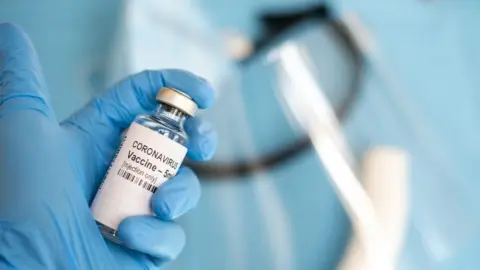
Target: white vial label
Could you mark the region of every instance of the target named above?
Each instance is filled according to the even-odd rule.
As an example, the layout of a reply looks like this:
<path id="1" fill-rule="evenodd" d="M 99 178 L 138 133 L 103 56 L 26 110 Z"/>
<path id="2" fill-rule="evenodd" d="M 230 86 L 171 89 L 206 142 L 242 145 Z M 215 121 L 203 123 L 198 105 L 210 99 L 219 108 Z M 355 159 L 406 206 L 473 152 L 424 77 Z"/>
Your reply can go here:
<path id="1" fill-rule="evenodd" d="M 105 177 L 104 181 L 96 195 L 91 207 L 94 218 L 99 222 L 113 229 L 117 230 L 118 226 L 123 219 L 129 216 L 140 215 L 147 215 L 152 214 L 150 204 L 151 198 L 157 187 L 176 174 L 187 152 L 187 148 L 180 144 L 152 130 L 137 123 L 132 123 L 116 156 L 109 168 Z"/>

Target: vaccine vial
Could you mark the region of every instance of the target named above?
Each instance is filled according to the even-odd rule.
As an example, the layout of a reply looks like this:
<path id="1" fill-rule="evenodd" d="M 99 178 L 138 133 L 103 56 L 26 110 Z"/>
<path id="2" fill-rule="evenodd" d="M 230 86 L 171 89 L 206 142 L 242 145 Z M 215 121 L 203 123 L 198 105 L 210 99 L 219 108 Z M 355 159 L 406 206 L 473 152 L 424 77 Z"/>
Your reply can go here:
<path id="1" fill-rule="evenodd" d="M 107 171 L 106 175 L 93 201 L 91 208 L 94 217 L 103 236 L 115 243 L 122 244 L 117 235 L 117 230 L 120 223 L 126 217 L 137 215 L 148 215 L 152 214 L 150 203 L 152 196 L 160 185 L 176 174 L 187 152 L 186 145 L 188 141 L 188 137 L 184 129 L 185 120 L 189 117 L 193 117 L 197 110 L 197 105 L 189 96 L 175 89 L 169 88 L 162 88 L 156 98 L 158 105 L 153 114 L 149 115 L 139 115 L 129 127 L 125 135 L 114 159 Z"/>

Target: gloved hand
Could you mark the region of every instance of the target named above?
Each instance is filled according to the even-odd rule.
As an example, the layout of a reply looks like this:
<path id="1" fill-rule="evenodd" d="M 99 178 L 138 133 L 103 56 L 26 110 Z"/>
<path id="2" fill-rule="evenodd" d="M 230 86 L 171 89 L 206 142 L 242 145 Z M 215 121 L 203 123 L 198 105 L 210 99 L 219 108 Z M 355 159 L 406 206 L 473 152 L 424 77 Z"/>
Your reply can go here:
<path id="1" fill-rule="evenodd" d="M 178 255 L 185 243 L 185 236 L 180 226 L 172 220 L 182 215 L 195 206 L 200 196 L 200 185 L 194 173 L 188 168 L 181 169 L 178 174 L 160 187 L 152 198 L 152 209 L 159 216 L 139 216 L 126 218 L 120 225 L 118 235 L 127 247 L 118 246 L 103 239 L 92 217 L 89 206 L 120 142 L 120 133 L 132 122 L 136 115 L 152 111 L 155 106 L 155 95 L 161 87 L 166 86 L 183 90 L 197 102 L 200 108 L 205 108 L 213 104 L 214 92 L 206 81 L 190 73 L 179 70 L 146 71 L 128 78 L 103 95 L 93 100 L 83 109 L 62 123 L 58 123 L 48 100 L 48 94 L 36 54 L 29 39 L 18 27 L 3 23 L 0 27 L 0 269 L 155 269 Z M 209 124 L 191 118 L 186 125 L 190 138 L 188 156 L 195 160 L 205 160 L 211 158 L 216 147 L 217 137 Z"/>

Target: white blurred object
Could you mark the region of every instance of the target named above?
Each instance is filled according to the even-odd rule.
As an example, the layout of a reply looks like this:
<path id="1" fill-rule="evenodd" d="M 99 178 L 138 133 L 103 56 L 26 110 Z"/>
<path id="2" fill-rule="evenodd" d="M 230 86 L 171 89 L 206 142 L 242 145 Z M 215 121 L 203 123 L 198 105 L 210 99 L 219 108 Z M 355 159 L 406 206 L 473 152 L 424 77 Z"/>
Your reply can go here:
<path id="1" fill-rule="evenodd" d="M 240 32 L 233 30 L 228 30 L 224 32 L 224 37 L 228 53 L 231 58 L 237 60 L 242 60 L 250 56 L 253 52 L 253 44 L 251 39 L 244 35 Z"/>
<path id="2" fill-rule="evenodd" d="M 398 257 L 402 249 L 407 222 L 408 210 L 408 199 L 409 159 L 407 152 L 399 148 L 383 146 L 379 146 L 369 151 L 364 157 L 362 167 L 362 175 L 363 185 L 374 205 L 379 227 L 383 232 L 385 253 L 392 265 L 397 265 Z M 341 270 L 368 270 L 365 260 L 365 252 L 360 242 L 360 238 L 359 234 L 363 234 L 360 228 L 354 228 L 354 233 L 352 239 L 340 266 Z"/>
<path id="3" fill-rule="evenodd" d="M 126 1 L 124 16 L 122 20 L 120 30 L 115 41 L 109 77 L 109 84 L 128 75 L 147 69 L 154 69 L 175 68 L 188 70 L 207 79 L 214 87 L 220 85 L 230 69 L 230 63 L 223 41 L 198 6 L 198 2 L 194 0 L 186 0 L 166 1 L 147 0 L 143 1 Z"/>
<path id="4" fill-rule="evenodd" d="M 352 166 L 350 151 L 342 135 L 338 121 L 328 100 L 324 95 L 320 84 L 315 80 L 308 62 L 308 58 L 297 44 L 287 42 L 271 55 L 271 59 L 278 62 L 278 76 L 281 80 L 279 93 L 283 99 L 288 110 L 310 138 L 317 154 L 330 177 L 332 184 L 339 196 L 354 227 L 357 231 L 358 243 L 363 253 L 363 269 L 374 270 L 385 270 L 394 269 L 386 248 L 389 244 L 384 241 L 383 232 L 376 213 L 374 203 L 362 186 L 356 175 Z"/>

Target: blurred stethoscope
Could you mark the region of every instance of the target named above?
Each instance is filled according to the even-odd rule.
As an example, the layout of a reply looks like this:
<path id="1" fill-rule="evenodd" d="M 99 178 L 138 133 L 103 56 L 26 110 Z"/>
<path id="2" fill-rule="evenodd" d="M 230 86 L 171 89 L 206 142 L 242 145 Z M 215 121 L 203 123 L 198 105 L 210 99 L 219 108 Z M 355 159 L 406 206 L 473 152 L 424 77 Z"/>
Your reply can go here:
<path id="1" fill-rule="evenodd" d="M 343 270 L 359 269 L 380 270 L 394 269 L 404 236 L 407 213 L 406 207 L 407 195 L 408 155 L 404 150 L 393 147 L 378 147 L 370 151 L 363 159 L 361 174 L 357 170 L 355 161 L 341 130 L 341 124 L 349 115 L 360 94 L 362 73 L 364 69 L 365 59 L 371 48 L 367 48 L 368 34 L 354 17 L 345 17 L 344 21 L 334 18 L 327 6 L 321 5 L 303 11 L 278 14 L 265 14 L 261 18 L 265 30 L 262 37 L 255 42 L 254 53 L 240 63 L 245 67 L 261 56 L 267 55 L 274 59 L 278 85 L 277 92 L 284 109 L 288 115 L 295 119 L 303 133 L 302 137 L 294 142 L 262 156 L 231 162 L 210 162 L 202 165 L 193 163 L 188 164 L 204 179 L 233 179 L 269 169 L 295 158 L 307 150 L 313 148 L 323 167 L 329 176 L 332 186 L 337 193 L 351 222 L 354 233 L 339 268 Z M 317 69 L 311 66 L 315 61 L 312 55 L 305 51 L 301 42 L 284 42 L 286 33 L 305 22 L 310 21 L 327 25 L 339 43 L 334 45 L 342 48 L 353 68 L 342 99 L 336 102 L 329 98 L 324 83 L 318 82 Z M 333 89 L 334 92 L 342 92 L 341 89 Z"/>
<path id="2" fill-rule="evenodd" d="M 343 21 L 334 17 L 333 13 L 328 6 L 321 4 L 302 10 L 296 11 L 265 13 L 259 16 L 263 31 L 259 38 L 253 43 L 253 52 L 246 58 L 238 62 L 241 67 L 246 67 L 251 64 L 267 52 L 273 49 L 286 38 L 286 34 L 306 21 L 329 28 L 330 32 L 337 41 L 353 66 L 353 74 L 350 76 L 348 85 L 342 99 L 334 108 L 336 118 L 341 122 L 346 119 L 359 95 L 360 89 L 359 85 L 362 76 L 363 64 L 362 53 L 351 31 Z M 284 146 L 280 146 L 275 150 L 259 156 L 236 161 L 215 161 L 203 163 L 198 163 L 187 160 L 187 165 L 194 169 L 195 172 L 204 179 L 231 179 L 236 177 L 245 176 L 261 171 L 265 171 L 295 158 L 312 147 L 311 139 L 306 134 L 303 137 L 295 141 Z"/>

